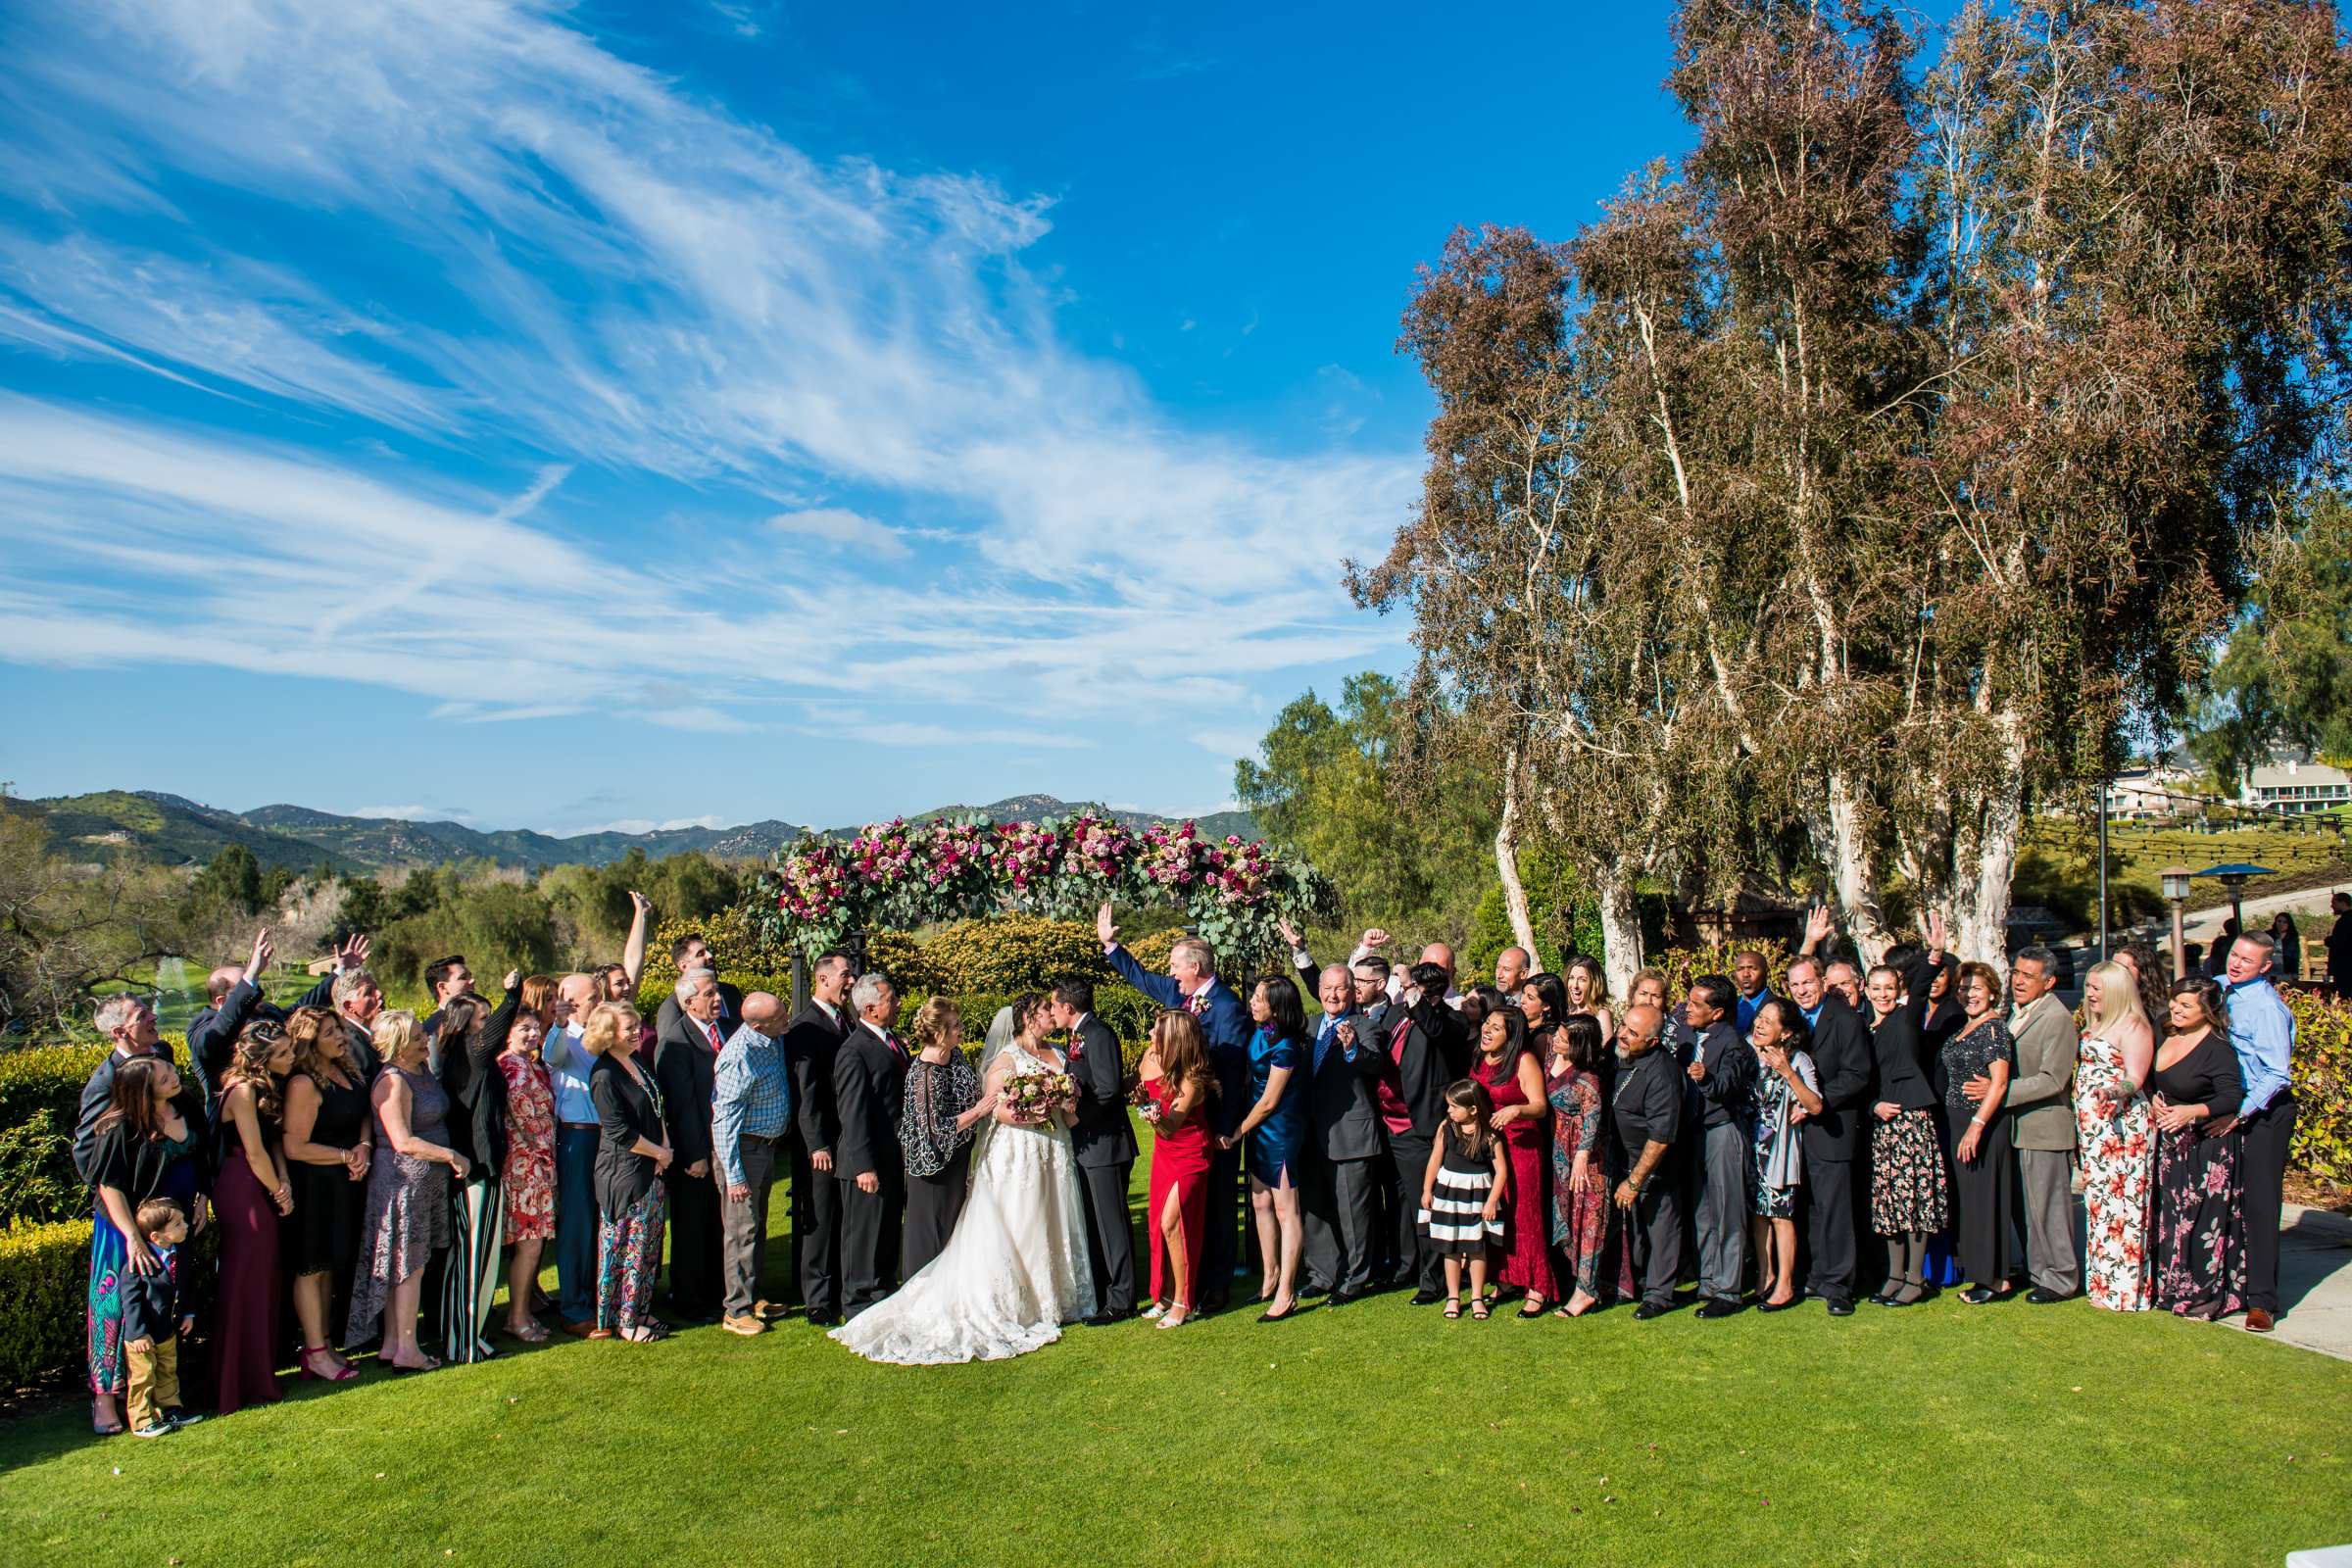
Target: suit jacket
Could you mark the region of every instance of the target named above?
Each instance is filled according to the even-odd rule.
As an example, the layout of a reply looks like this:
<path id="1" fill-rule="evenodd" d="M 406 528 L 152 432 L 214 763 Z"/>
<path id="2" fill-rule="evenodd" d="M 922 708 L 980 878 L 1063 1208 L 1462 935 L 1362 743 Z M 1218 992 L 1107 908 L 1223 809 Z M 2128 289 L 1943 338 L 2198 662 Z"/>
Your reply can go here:
<path id="1" fill-rule="evenodd" d="M 721 1004 L 718 1022 L 722 1040 L 730 1036 L 741 1021 L 742 994 L 741 989 L 723 980 L 715 982 Z M 668 1037 L 672 1023 L 685 1016 L 676 1000 L 674 990 L 663 999 L 659 1008 L 656 1023 L 656 1041 Z"/>
<path id="2" fill-rule="evenodd" d="M 1449 1047 L 1460 1034 L 1457 1017 L 1439 998 L 1427 997 L 1409 1010 L 1401 1005 L 1392 1008 L 1385 1037 L 1389 1065 L 1384 1074 L 1386 1128 L 1392 1138 L 1408 1137 L 1425 1142 L 1433 1140 L 1446 1120 L 1445 1089 L 1463 1073 L 1449 1061 Z M 1398 1114 L 1408 1123 L 1402 1130 L 1396 1125 Z"/>
<path id="3" fill-rule="evenodd" d="M 1827 992 L 1812 1033 L 1811 1053 L 1821 1079 L 1820 1092 L 1825 1102 L 1823 1114 L 1802 1122 L 1803 1149 L 1814 1159 L 1851 1161 L 1863 1148 L 1859 1134 L 1867 1121 L 1874 1091 L 1872 1051 L 1863 1021 L 1839 992 Z"/>
<path id="4" fill-rule="evenodd" d="M 1078 1088 L 1078 1102 L 1070 1135 L 1077 1163 L 1087 1167 L 1104 1167 L 1133 1162 L 1139 1155 L 1126 1103 L 1120 1045 L 1114 1032 L 1099 1018 L 1090 1013 L 1072 1034 L 1069 1071 Z"/>
<path id="5" fill-rule="evenodd" d="M 620 1058 L 609 1053 L 597 1057 L 589 1076 L 590 1095 L 599 1112 L 601 1135 L 595 1162 L 595 1187 L 598 1204 L 608 1218 L 616 1216 L 645 1197 L 655 1181 L 654 1159 L 634 1152 L 636 1141 L 666 1142 L 658 1092 L 648 1092 L 654 1075 L 643 1061 L 635 1062 L 646 1085 L 620 1065 Z"/>
<path id="6" fill-rule="evenodd" d="M 795 1011 L 782 1038 L 791 1085 L 795 1136 L 801 1155 L 834 1152 L 840 1140 L 840 1126 L 835 1099 L 834 1080 L 837 1052 L 849 1029 L 857 1025 L 845 1005 L 836 1017 L 813 1001 L 807 1001 Z"/>
<path id="7" fill-rule="evenodd" d="M 1893 1102 L 1906 1110 L 1933 1109 L 1940 1099 L 1931 1079 L 1923 1030 L 1929 1010 L 1929 992 L 1938 965 L 1931 965 L 1924 954 L 1913 964 L 1905 980 L 1908 1001 L 1872 1029 L 1872 1042 L 1877 1101 Z"/>
<path id="8" fill-rule="evenodd" d="M 208 1118 L 214 1114 L 224 1075 L 231 1062 L 235 1042 L 245 1025 L 258 1017 L 283 1022 L 291 1010 L 267 1002 L 259 988 L 249 980 L 240 980 L 218 1005 L 209 1004 L 194 1015 L 185 1036 Z M 295 1006 L 317 1005 L 332 1010 L 333 973 L 328 973 L 299 999 Z"/>
<path id="9" fill-rule="evenodd" d="M 1378 1085 L 1385 1072 L 1395 1070 L 1383 1039 L 1361 1012 L 1349 1011 L 1333 1020 L 1351 1024 L 1356 1034 L 1353 1048 L 1343 1048 L 1335 1032 L 1326 1038 L 1320 1016 L 1309 1024 L 1309 1099 L 1310 1131 L 1315 1147 L 1329 1160 L 1359 1160 L 1378 1156 L 1386 1148 L 1385 1125 L 1379 1110 Z"/>
<path id="10" fill-rule="evenodd" d="M 1693 1031 L 1692 1059 L 1702 1064 L 1702 1077 L 1694 1081 L 1686 1076 L 1686 1123 L 1699 1130 L 1746 1123 L 1752 1089 L 1759 1066 L 1757 1057 L 1729 1016 L 1709 1025 L 1703 1032 Z"/>
<path id="11" fill-rule="evenodd" d="M 370 1091 L 384 1068 L 380 1054 L 373 1043 L 371 1030 L 345 1015 L 343 1021 L 350 1044 L 352 1057 L 363 1092 Z"/>
<path id="12" fill-rule="evenodd" d="M 2076 1146 L 2077 1124 L 2069 1091 L 2079 1053 L 2079 1034 L 2070 1011 L 2052 991 L 2013 1017 L 2010 1025 L 2017 1064 L 2004 1104 L 2011 1118 L 2014 1146 L 2023 1151 L 2073 1151 Z"/>
<path id="13" fill-rule="evenodd" d="M 834 1098 L 841 1127 L 833 1175 L 845 1181 L 868 1171 L 876 1173 L 886 1191 L 902 1188 L 905 1180 L 899 1131 L 904 1100 L 904 1079 L 910 1057 L 888 1045 L 860 1021 L 840 1046 L 834 1060 Z"/>
<path id="14" fill-rule="evenodd" d="M 519 1007 L 519 990 L 506 997 L 478 1034 L 451 1049 L 445 1043 L 440 1052 L 439 1082 L 451 1098 L 453 1109 L 446 1122 L 450 1146 L 477 1167 L 482 1179 L 497 1180 L 508 1155 L 507 1092 L 505 1077 L 497 1064 Z"/>
<path id="15" fill-rule="evenodd" d="M 655 1058 L 655 1072 L 662 1091 L 664 1120 L 673 1153 L 672 1173 L 683 1174 L 687 1167 L 711 1158 L 716 1055 L 700 1024 L 680 1010 L 673 1025 L 660 1034 Z"/>
<path id="16" fill-rule="evenodd" d="M 1249 1041 L 1254 1027 L 1241 999 L 1220 979 L 1212 979 L 1202 991 L 1197 1014 L 1220 1090 L 1212 1114 L 1216 1134 L 1228 1137 L 1237 1129 L 1254 1102 L 1249 1091 Z M 1188 1001 L 1172 976 L 1151 974 L 1122 947 L 1113 944 L 1104 956 L 1124 982 L 1166 1007 L 1191 1010 Z"/>

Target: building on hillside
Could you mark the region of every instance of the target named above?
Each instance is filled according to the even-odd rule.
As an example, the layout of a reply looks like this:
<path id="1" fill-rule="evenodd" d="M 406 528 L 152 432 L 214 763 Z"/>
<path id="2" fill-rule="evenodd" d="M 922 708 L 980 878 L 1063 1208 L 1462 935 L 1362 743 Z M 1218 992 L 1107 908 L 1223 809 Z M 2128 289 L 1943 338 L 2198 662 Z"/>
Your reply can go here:
<path id="1" fill-rule="evenodd" d="M 2343 770 L 2305 757 L 2274 757 L 2270 761 L 2251 768 L 2239 796 L 2241 804 L 2284 815 L 2304 815 L 2352 805 L 2352 777 Z"/>
<path id="2" fill-rule="evenodd" d="M 2197 814 L 2204 803 L 2200 797 L 2183 785 L 2192 775 L 2190 770 L 2162 763 L 2123 770 L 2109 784 L 2106 791 L 2107 815 L 2111 821 L 2160 821 Z"/>

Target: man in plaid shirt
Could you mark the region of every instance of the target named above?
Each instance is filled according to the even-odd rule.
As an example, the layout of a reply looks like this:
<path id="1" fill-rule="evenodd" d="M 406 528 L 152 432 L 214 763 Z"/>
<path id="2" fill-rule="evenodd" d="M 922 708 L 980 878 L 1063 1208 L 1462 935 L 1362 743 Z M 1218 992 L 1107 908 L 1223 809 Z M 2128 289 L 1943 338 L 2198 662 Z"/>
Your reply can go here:
<path id="1" fill-rule="evenodd" d="M 721 1222 L 724 1328 L 745 1337 L 764 1332 L 775 1311 L 758 1294 L 764 1262 L 769 1193 L 774 1176 L 776 1145 L 788 1129 L 791 1107 L 790 1078 L 778 1038 L 785 1019 L 781 1002 L 771 994 L 758 991 L 742 998 L 742 1021 L 719 1053 L 714 1071 L 712 1142 L 722 1186 Z"/>

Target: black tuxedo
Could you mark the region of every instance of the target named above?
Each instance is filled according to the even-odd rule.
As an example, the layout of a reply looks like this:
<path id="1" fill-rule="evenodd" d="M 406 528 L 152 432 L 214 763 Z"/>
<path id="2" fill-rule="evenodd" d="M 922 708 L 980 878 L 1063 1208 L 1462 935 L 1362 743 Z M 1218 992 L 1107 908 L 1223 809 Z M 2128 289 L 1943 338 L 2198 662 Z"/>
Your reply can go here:
<path id="1" fill-rule="evenodd" d="M 1442 1289 L 1443 1259 L 1420 1237 L 1418 1223 L 1419 1197 L 1436 1138 L 1446 1119 L 1445 1089 L 1462 1073 L 1449 1059 L 1448 1048 L 1461 1037 L 1458 1015 L 1434 995 L 1409 1007 L 1392 1006 L 1384 1036 L 1388 1055 L 1387 1088 L 1394 1103 L 1384 1102 L 1388 1140 L 1388 1179 L 1383 1193 L 1381 1276 L 1389 1283 L 1430 1292 Z M 1396 1123 L 1399 1110 L 1406 1125 Z"/>
<path id="2" fill-rule="evenodd" d="M 834 1173 L 841 1206 L 841 1257 L 845 1313 L 854 1317 L 894 1289 L 906 1186 L 899 1132 L 908 1053 L 886 1041 L 862 1022 L 854 1027 L 835 1054 L 834 1093 L 840 1127 Z M 860 1191 L 856 1178 L 870 1172 L 878 1183 L 875 1192 Z"/>
<path id="3" fill-rule="evenodd" d="M 1113 1030 L 1090 1013 L 1072 1030 L 1068 1069 L 1078 1088 L 1078 1102 L 1070 1134 L 1086 1201 L 1085 1223 L 1101 1309 L 1107 1314 L 1124 1315 L 1136 1307 L 1133 1227 L 1129 1204 L 1129 1185 L 1138 1151 L 1127 1106 L 1120 1045 Z"/>
<path id="4" fill-rule="evenodd" d="M 1811 1291 L 1833 1304 L 1851 1304 L 1857 1260 L 1856 1200 L 1857 1170 L 1867 1173 L 1867 1147 L 1861 1135 L 1873 1097 L 1873 1059 L 1868 1030 L 1840 993 L 1827 992 L 1814 1024 L 1810 1048 L 1820 1077 L 1824 1113 L 1802 1123 L 1801 1134 L 1810 1215 L 1808 1235 L 1812 1258 Z"/>
<path id="5" fill-rule="evenodd" d="M 1355 1295 L 1371 1288 L 1378 1210 L 1376 1189 L 1386 1170 L 1387 1139 L 1378 1100 L 1378 1082 L 1393 1065 L 1382 1040 L 1362 1013 L 1351 1011 L 1333 1018 L 1334 1032 L 1326 1033 L 1323 1019 L 1310 1021 L 1308 1115 L 1301 1193 L 1309 1288 Z M 1351 1051 L 1341 1044 L 1335 1029 L 1341 1022 L 1353 1026 L 1356 1041 Z"/>
<path id="6" fill-rule="evenodd" d="M 702 1025 L 681 1011 L 657 1041 L 654 1071 L 662 1093 L 662 1110 L 673 1157 L 666 1176 L 670 1201 L 670 1298 L 682 1315 L 714 1315 L 722 1304 L 719 1176 L 714 1164 L 699 1177 L 689 1174 L 689 1166 L 712 1160 L 712 1117 L 716 1054 Z"/>
<path id="7" fill-rule="evenodd" d="M 812 1152 L 836 1153 L 840 1136 L 833 1082 L 837 1049 L 853 1021 L 845 1006 L 832 1015 L 812 1001 L 804 1002 L 793 1015 L 781 1040 L 791 1082 L 793 1122 L 790 1139 L 792 1185 L 790 1194 L 792 1280 L 810 1317 L 836 1317 L 841 1311 L 840 1223 L 839 1189 L 832 1172 L 816 1171 L 809 1160 Z"/>

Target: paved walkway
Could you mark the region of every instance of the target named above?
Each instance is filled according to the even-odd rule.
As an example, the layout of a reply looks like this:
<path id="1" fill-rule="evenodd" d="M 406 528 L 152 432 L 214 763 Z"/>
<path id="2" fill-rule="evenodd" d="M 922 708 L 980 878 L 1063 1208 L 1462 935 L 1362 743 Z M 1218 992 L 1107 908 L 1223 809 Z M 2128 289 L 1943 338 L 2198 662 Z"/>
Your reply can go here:
<path id="1" fill-rule="evenodd" d="M 2278 1280 L 2283 1314 L 2278 1318 L 2274 1339 L 2352 1360 L 2352 1217 L 2289 1204 L 2283 1212 Z M 2242 1319 L 2232 1318 L 2231 1326 L 2242 1326 Z"/>
<path id="2" fill-rule="evenodd" d="M 2243 917 L 2252 927 L 2267 929 L 2273 916 L 2281 910 L 2328 909 L 2330 897 L 2335 892 L 2352 892 L 2352 882 L 2310 888 L 2294 892 L 2248 897 L 2242 901 Z M 2225 902 L 2216 906 L 2186 911 L 2183 921 L 2185 940 L 2209 945 L 2230 916 L 2231 907 Z M 2306 953 L 2316 944 L 2307 936 Z"/>

